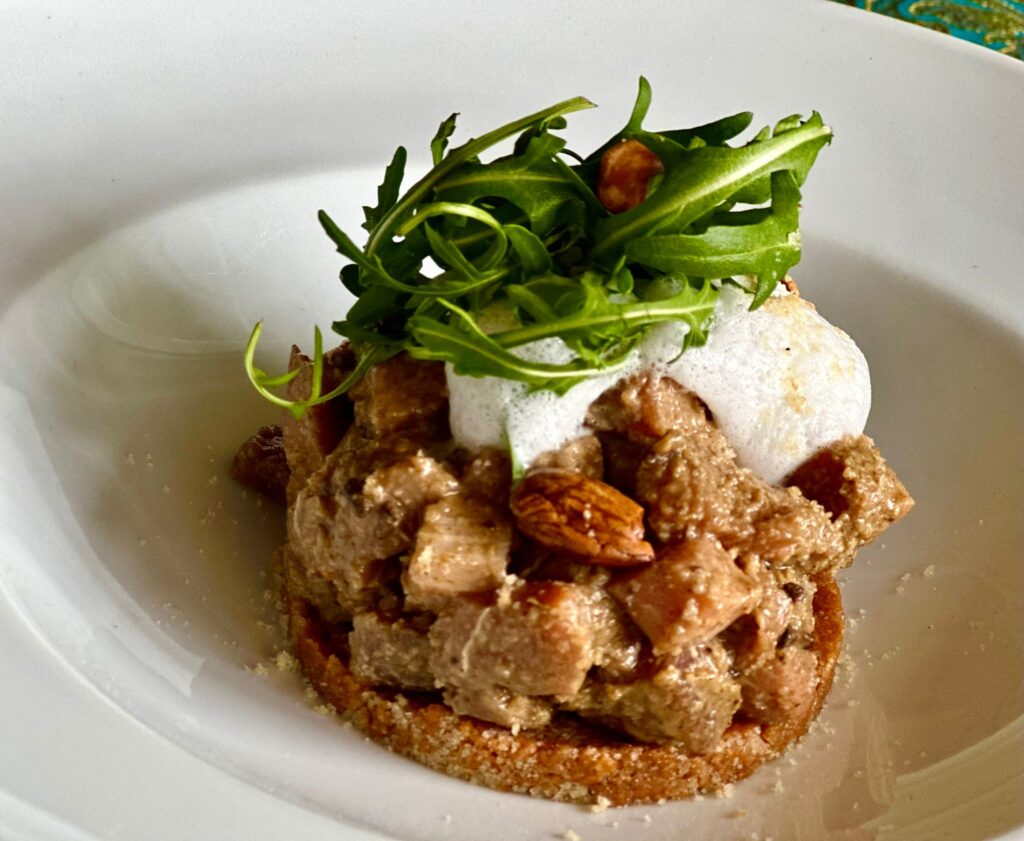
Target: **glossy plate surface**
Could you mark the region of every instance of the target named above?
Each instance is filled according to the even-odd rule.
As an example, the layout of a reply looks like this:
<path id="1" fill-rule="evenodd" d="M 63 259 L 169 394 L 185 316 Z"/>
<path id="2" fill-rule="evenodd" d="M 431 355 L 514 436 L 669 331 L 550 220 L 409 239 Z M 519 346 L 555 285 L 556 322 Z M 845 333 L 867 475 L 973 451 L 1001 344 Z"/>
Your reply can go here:
<path id="1" fill-rule="evenodd" d="M 87 2 L 57 11 L 27 5 L 2 10 L 0 112 L 0 459 L 6 480 L 0 497 L 0 835 L 20 839 L 151 838 L 459 839 L 612 838 L 938 839 L 1024 838 L 1022 680 L 1024 314 L 1022 310 L 1024 65 L 930 33 L 827 3 L 649 2 L 624 15 L 622 3 L 521 4 L 500 13 L 468 1 L 422 5 L 250 4 L 244 17 L 197 3 L 129 12 L 115 27 Z M 395 145 L 405 143 L 420 168 L 438 120 L 458 109 L 462 139 L 551 102 L 582 93 L 603 107 L 571 118 L 570 144 L 586 149 L 621 124 L 641 72 L 655 87 L 651 124 L 695 124 L 739 110 L 755 110 L 759 124 L 817 108 L 836 131 L 804 190 L 805 259 L 795 272 L 804 294 L 856 338 L 871 363 L 875 400 L 868 428 L 917 499 L 917 510 L 844 574 L 849 657 L 819 726 L 787 757 L 736 787 L 730 798 L 595 813 L 475 788 L 389 755 L 318 712 L 283 659 L 264 571 L 281 533 L 280 512 L 242 492 L 225 475 L 234 446 L 275 413 L 248 389 L 239 353 L 254 321 L 267 318 L 263 362 L 276 368 L 291 341 L 308 345 L 314 321 L 326 330 L 347 304 L 336 277 L 340 262 L 314 220 L 320 206 L 352 232 Z"/>

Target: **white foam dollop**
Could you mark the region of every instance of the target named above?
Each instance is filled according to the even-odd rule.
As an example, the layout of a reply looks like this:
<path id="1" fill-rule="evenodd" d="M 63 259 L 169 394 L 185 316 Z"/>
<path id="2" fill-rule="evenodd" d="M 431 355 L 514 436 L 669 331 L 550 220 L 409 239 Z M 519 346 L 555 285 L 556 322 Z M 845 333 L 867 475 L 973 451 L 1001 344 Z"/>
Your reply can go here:
<path id="1" fill-rule="evenodd" d="M 450 405 L 450 426 L 454 440 L 464 447 L 503 446 L 507 441 L 521 465 L 528 466 L 542 453 L 555 449 L 585 433 L 583 424 L 588 406 L 602 393 L 623 378 L 638 371 L 638 357 L 635 353 L 625 366 L 612 372 L 582 381 L 562 396 L 548 390 L 529 391 L 527 384 L 495 377 L 469 377 L 455 374 L 451 364 L 445 365 Z M 561 339 L 546 339 L 514 349 L 517 355 L 531 362 L 563 365 L 574 357 L 572 353 Z"/>
<path id="2" fill-rule="evenodd" d="M 820 316 L 810 302 L 782 291 L 751 314 L 748 293 L 727 285 L 721 291 L 707 344 L 678 353 L 687 330 L 685 323 L 666 323 L 653 328 L 623 369 L 582 382 L 560 397 L 549 391 L 530 392 L 525 384 L 493 377 L 475 378 L 456 375 L 450 365 L 446 366 L 452 434 L 458 443 L 469 448 L 510 444 L 520 462 L 527 467 L 540 453 L 555 449 L 584 433 L 583 423 L 589 403 L 620 380 L 650 365 L 659 368 L 702 398 L 737 454 L 738 461 L 768 482 L 777 483 L 816 451 L 846 435 L 862 433 L 870 408 L 870 379 L 866 359 L 850 337 Z M 515 353 L 530 361 L 560 364 L 571 359 L 571 352 L 561 340 L 550 339 L 517 348 Z"/>
<path id="3" fill-rule="evenodd" d="M 872 404 L 870 378 L 867 361 L 853 340 L 844 332 L 826 321 L 807 300 L 788 293 L 773 295 L 756 311 L 748 312 L 750 296 L 730 285 L 722 288 L 707 344 L 688 350 L 665 368 L 669 375 L 702 398 L 712 412 L 719 427 L 736 452 L 739 462 L 770 483 L 777 483 L 818 450 L 845 436 L 862 433 Z"/>

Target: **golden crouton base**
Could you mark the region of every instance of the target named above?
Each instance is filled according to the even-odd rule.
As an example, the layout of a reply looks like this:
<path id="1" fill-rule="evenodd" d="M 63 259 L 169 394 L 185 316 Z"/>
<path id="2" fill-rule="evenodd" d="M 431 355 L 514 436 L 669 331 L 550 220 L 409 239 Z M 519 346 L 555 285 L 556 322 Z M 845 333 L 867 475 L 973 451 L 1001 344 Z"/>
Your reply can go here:
<path id="1" fill-rule="evenodd" d="M 456 713 L 430 696 L 369 688 L 357 680 L 330 644 L 330 627 L 317 619 L 307 603 L 287 595 L 290 629 L 304 673 L 320 693 L 347 720 L 379 744 L 445 774 L 491 788 L 573 803 L 591 804 L 604 797 L 615 806 L 688 798 L 698 793 L 713 792 L 746 777 L 805 733 L 820 709 L 831 686 L 844 632 L 840 593 L 832 576 L 818 576 L 813 606 L 817 622 L 812 649 L 818 658 L 818 686 L 813 703 L 804 715 L 778 725 L 763 726 L 748 722 L 732 724 L 713 752 L 693 757 L 672 744 L 642 744 L 562 715 L 544 729 L 513 731 Z"/>

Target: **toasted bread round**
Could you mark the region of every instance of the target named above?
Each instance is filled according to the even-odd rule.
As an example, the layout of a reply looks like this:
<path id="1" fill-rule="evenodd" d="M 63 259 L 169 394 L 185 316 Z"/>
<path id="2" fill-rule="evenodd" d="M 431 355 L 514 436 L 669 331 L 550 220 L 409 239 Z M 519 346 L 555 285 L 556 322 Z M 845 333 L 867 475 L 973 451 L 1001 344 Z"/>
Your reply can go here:
<path id="1" fill-rule="evenodd" d="M 801 716 L 773 726 L 734 721 L 717 747 L 705 755 L 689 755 L 674 744 L 646 744 L 622 737 L 569 716 L 560 717 L 542 729 L 515 731 L 458 714 L 430 696 L 366 686 L 355 678 L 347 666 L 347 642 L 305 602 L 286 593 L 290 629 L 304 673 L 320 693 L 346 719 L 379 744 L 445 774 L 488 787 L 562 801 L 586 804 L 605 798 L 616 806 L 686 798 L 698 793 L 715 791 L 746 777 L 803 735 L 821 708 L 831 686 L 842 640 L 843 618 L 839 589 L 830 574 L 816 578 L 817 590 L 813 604 L 816 621 L 812 651 L 816 654 L 818 682 L 813 703 Z"/>

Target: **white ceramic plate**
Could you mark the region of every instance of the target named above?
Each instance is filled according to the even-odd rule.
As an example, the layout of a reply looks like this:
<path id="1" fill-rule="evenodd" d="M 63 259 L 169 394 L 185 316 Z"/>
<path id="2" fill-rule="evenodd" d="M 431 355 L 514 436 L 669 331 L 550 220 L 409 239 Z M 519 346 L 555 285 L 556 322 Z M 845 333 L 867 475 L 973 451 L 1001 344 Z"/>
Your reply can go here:
<path id="1" fill-rule="evenodd" d="M 680 2 L 482 5 L 477 3 L 247 4 L 244 13 L 196 2 L 121 10 L 115 22 L 99 4 L 5 6 L 0 15 L 0 457 L 0 836 L 21 839 L 141 838 L 496 839 L 558 838 L 571 829 L 584 839 L 948 839 L 1022 838 L 1022 453 L 1024 173 L 1024 66 L 947 38 L 823 2 L 727 3 Z M 394 146 L 405 142 L 420 165 L 439 118 L 461 110 L 463 137 L 574 94 L 586 94 L 603 108 L 573 117 L 570 135 L 583 148 L 621 124 L 641 72 L 655 85 L 652 124 L 692 124 L 750 107 L 763 122 L 816 107 L 836 130 L 806 187 L 801 289 L 857 339 L 871 361 L 876 397 L 869 429 L 917 498 L 917 510 L 846 573 L 850 660 L 819 725 L 790 756 L 737 787 L 732 797 L 600 813 L 491 792 L 442 777 L 380 750 L 316 711 L 292 672 L 278 670 L 262 571 L 280 533 L 279 514 L 231 484 L 224 473 L 235 444 L 275 414 L 243 382 L 239 352 L 253 321 L 267 316 L 266 360 L 338 316 L 346 302 L 335 279 L 340 262 L 314 221 L 321 206 L 352 231 Z"/>

